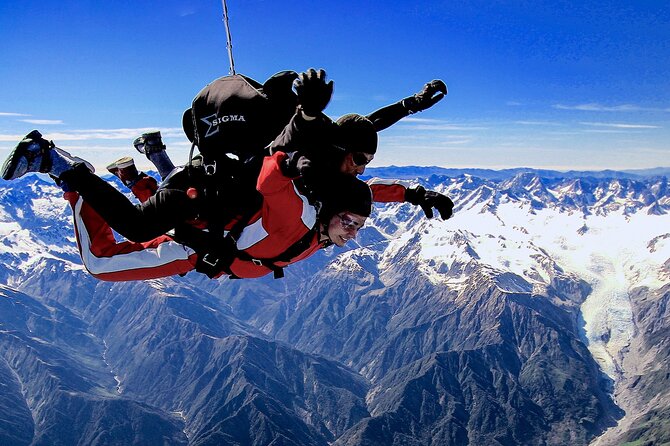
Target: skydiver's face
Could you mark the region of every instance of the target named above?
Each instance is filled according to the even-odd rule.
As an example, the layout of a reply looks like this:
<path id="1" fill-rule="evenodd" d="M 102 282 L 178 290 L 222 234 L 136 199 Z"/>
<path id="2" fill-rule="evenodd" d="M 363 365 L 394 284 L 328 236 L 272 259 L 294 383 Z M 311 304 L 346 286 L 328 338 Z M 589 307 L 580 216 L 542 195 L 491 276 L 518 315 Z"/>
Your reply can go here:
<path id="1" fill-rule="evenodd" d="M 346 154 L 341 164 L 339 172 L 354 176 L 360 175 L 364 173 L 367 164 L 368 164 L 374 159 L 374 155 L 362 152 L 352 152 Z"/>
<path id="2" fill-rule="evenodd" d="M 342 212 L 332 217 L 328 225 L 327 232 L 329 238 L 334 244 L 340 247 L 344 246 L 348 241 L 354 239 L 362 226 L 363 226 L 367 218 L 357 214 L 346 212 Z"/>

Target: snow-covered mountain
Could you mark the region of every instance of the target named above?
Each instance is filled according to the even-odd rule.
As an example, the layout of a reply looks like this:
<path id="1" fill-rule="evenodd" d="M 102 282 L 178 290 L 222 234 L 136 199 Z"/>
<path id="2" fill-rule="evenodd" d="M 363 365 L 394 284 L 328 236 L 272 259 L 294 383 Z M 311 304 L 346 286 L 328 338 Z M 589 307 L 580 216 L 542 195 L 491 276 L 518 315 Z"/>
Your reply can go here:
<path id="1" fill-rule="evenodd" d="M 656 291 L 670 282 L 667 262 L 670 257 L 670 194 L 666 178 L 654 178 L 641 181 L 612 179 L 596 180 L 591 178 L 546 180 L 532 173 L 523 173 L 497 183 L 480 182 L 469 176 L 448 180 L 435 178 L 427 185 L 455 198 L 457 218 L 447 222 L 431 221 L 411 222 L 414 228 L 400 225 L 395 234 L 403 234 L 392 242 L 394 246 L 401 246 L 418 231 L 423 232 L 416 258 L 420 259 L 418 269 L 433 281 L 453 288 L 467 278 L 467 273 L 449 274 L 453 269 L 464 271 L 463 265 L 474 261 L 501 272 L 510 272 L 525 279 L 535 287 L 548 287 L 557 270 L 575 275 L 589 284 L 593 289 L 580 308 L 589 347 L 605 372 L 615 381 L 621 373 L 621 351 L 627 348 L 635 329 L 628 295 L 631 290 L 642 286 Z M 392 220 L 397 211 L 391 207 L 380 216 Z"/>
<path id="2" fill-rule="evenodd" d="M 668 441 L 670 330 L 670 192 L 666 177 L 644 177 L 627 174 L 547 173 L 522 170 L 476 176 L 463 170 L 446 176 L 435 170 L 415 181 L 452 197 L 456 205 L 455 218 L 426 220 L 419 209 L 403 203 L 378 207 L 352 250 L 327 249 L 306 262 L 290 266 L 284 280 L 212 281 L 198 274 L 153 281 L 115 284 L 95 281 L 83 271 L 77 255 L 68 208 L 57 187 L 44 177 L 32 176 L 10 183 L 0 183 L 0 302 L 23 310 L 0 312 L 0 384 L 12 390 L 0 399 L 0 420 L 1 439 L 19 444 L 47 444 L 66 424 L 74 426 L 72 436 L 85 440 L 110 429 L 108 404 L 120 404 L 126 416 L 139 421 L 119 427 L 119 435 L 145 445 L 162 432 L 166 444 L 342 444 L 618 444 L 629 441 Z M 77 421 L 77 410 L 99 404 L 99 418 Z M 161 420 L 155 430 L 147 430 L 145 420 Z M 414 171 L 393 170 L 394 175 L 411 177 Z M 17 405 L 23 408 L 19 419 L 9 416 Z M 34 328 L 58 325 L 59 331 Z M 47 372 L 34 372 L 45 363 Z"/>

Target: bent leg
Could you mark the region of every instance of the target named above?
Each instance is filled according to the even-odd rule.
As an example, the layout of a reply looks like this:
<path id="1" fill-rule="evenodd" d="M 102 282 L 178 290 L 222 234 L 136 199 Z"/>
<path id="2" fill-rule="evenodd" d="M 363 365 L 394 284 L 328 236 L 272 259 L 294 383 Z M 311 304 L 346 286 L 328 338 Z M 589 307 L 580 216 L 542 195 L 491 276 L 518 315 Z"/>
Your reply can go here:
<path id="1" fill-rule="evenodd" d="M 101 280 L 115 281 L 145 280 L 186 273 L 194 269 L 197 256 L 192 249 L 164 235 L 144 243 L 128 242 L 130 241 L 117 242 L 111 228 L 91 206 L 75 192 L 66 192 L 65 197 L 72 206 L 77 243 L 84 266 L 93 276 Z"/>
<path id="2" fill-rule="evenodd" d="M 148 199 L 140 205 L 136 206 L 122 193 L 98 176 L 83 168 L 76 168 L 62 174 L 61 179 L 65 181 L 69 187 L 77 191 L 90 207 L 94 209 L 109 226 L 124 237 L 135 242 L 143 242 L 151 240 L 165 233 L 181 223 L 197 217 L 197 210 L 193 200 L 189 199 L 184 191 L 176 189 L 162 189 Z"/>

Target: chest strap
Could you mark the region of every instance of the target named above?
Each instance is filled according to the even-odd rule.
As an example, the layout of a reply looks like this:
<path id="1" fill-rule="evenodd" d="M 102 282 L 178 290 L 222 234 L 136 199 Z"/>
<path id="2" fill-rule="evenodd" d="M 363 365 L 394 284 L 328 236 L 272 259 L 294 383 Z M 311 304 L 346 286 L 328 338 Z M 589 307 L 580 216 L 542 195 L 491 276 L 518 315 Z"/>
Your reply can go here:
<path id="1" fill-rule="evenodd" d="M 284 278 L 284 267 L 276 265 L 279 263 L 288 263 L 294 258 L 305 252 L 312 244 L 312 242 L 318 233 L 315 227 L 306 233 L 297 241 L 290 246 L 282 253 L 272 258 L 255 258 L 244 251 L 238 251 L 236 258 L 246 261 L 250 261 L 259 266 L 264 266 L 272 270 L 275 279 Z"/>

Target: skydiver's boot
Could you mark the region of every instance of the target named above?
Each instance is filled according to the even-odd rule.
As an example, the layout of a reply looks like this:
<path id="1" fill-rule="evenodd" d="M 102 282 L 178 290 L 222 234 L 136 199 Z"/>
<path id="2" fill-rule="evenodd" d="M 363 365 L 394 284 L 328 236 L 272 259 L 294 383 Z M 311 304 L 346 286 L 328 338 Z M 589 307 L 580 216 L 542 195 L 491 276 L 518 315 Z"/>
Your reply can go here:
<path id="1" fill-rule="evenodd" d="M 2 178 L 5 180 L 11 180 L 16 179 L 30 172 L 36 172 L 47 173 L 56 178 L 60 177 L 64 172 L 71 170 L 82 164 L 92 172 L 94 171 L 94 167 L 82 159 L 71 155 L 60 148 L 55 147 L 54 143 L 43 138 L 39 131 L 33 130 L 19 142 L 2 166 Z"/>
<path id="2" fill-rule="evenodd" d="M 133 144 L 139 152 L 145 154 L 150 161 L 155 165 L 161 178 L 164 179 L 176 168 L 166 152 L 166 147 L 163 143 L 160 131 L 150 131 L 152 132 L 143 133 L 140 137 L 136 138 Z"/>
<path id="3" fill-rule="evenodd" d="M 145 174 L 138 172 L 132 157 L 126 156 L 110 164 L 106 167 L 108 171 L 118 177 L 125 186 L 131 189 Z"/>
<path id="4" fill-rule="evenodd" d="M 124 157 L 107 166 L 108 171 L 118 177 L 125 186 L 132 191 L 136 198 L 143 202 L 147 201 L 150 197 L 154 195 L 158 188 L 157 180 L 143 172 L 137 170 L 132 157 Z"/>

